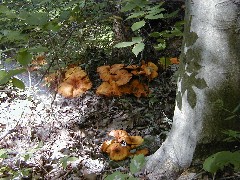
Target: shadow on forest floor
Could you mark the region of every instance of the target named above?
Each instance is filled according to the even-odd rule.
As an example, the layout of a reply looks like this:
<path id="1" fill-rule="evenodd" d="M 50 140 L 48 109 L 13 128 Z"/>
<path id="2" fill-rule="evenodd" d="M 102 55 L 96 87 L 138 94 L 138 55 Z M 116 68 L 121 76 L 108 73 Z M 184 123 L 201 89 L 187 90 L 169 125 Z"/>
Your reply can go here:
<path id="1" fill-rule="evenodd" d="M 23 92 L 11 87 L 2 88 L 0 97 L 1 103 L 0 108 L 1 113 L 0 124 L 1 132 L 0 141 L 1 149 L 7 149 L 8 157 L 1 162 L 2 166 L 8 167 L 9 170 L 3 173 L 7 177 L 12 174 L 21 173 L 17 176 L 23 176 L 23 171 L 30 167 L 30 175 L 28 179 L 89 179 L 93 178 L 101 179 L 104 174 L 108 174 L 117 169 L 128 172 L 129 159 L 121 162 L 113 162 L 105 155 L 100 152 L 101 144 L 110 137 L 106 134 L 115 129 L 123 129 L 132 135 L 141 135 L 145 140 L 145 145 L 152 153 L 158 149 L 165 137 L 171 125 L 171 120 L 173 113 L 175 98 L 175 91 L 176 85 L 172 78 L 171 74 L 165 72 L 150 84 L 151 94 L 148 98 L 138 98 L 131 96 L 113 97 L 109 98 L 97 96 L 93 90 L 89 91 L 79 98 L 67 99 L 57 95 L 54 99 L 54 95 L 49 92 L 41 90 L 38 88 L 32 88 Z M 78 157 L 74 162 L 68 162 L 65 168 L 63 163 L 64 157 Z M 40 143 L 42 147 L 38 147 Z"/>

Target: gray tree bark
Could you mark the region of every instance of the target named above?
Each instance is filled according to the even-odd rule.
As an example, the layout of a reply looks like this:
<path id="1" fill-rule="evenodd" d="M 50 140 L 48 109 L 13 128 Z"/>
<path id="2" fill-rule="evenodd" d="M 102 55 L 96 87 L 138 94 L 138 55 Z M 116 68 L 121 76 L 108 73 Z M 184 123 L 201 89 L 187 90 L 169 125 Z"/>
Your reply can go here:
<path id="1" fill-rule="evenodd" d="M 177 179 L 182 170 L 190 166 L 196 148 L 199 144 L 210 143 L 218 140 L 223 129 L 235 129 L 240 127 L 235 124 L 224 120 L 228 115 L 221 109 L 217 105 L 220 101 L 226 109 L 233 110 L 240 102 L 240 0 L 208 0 L 204 1 L 198 0 L 186 0 L 185 28 L 178 82 L 177 95 L 172 128 L 167 138 L 160 148 L 149 158 L 145 168 L 148 173 L 148 177 L 152 180 L 159 179 Z"/>

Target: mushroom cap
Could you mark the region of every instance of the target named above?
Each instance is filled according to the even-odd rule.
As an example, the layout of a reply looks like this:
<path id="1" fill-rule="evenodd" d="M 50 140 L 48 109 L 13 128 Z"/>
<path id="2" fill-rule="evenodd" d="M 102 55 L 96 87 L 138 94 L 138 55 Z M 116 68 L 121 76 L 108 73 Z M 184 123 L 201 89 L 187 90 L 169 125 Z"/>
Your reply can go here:
<path id="1" fill-rule="evenodd" d="M 104 152 L 108 153 L 107 152 L 107 150 L 110 145 L 114 143 L 114 140 L 106 140 L 108 141 L 104 141 L 101 147 L 101 151 Z"/>
<path id="2" fill-rule="evenodd" d="M 112 136 L 119 142 L 125 141 L 125 138 L 129 136 L 127 132 L 123 130 L 112 130 L 109 134 L 109 136 Z"/>
<path id="3" fill-rule="evenodd" d="M 130 147 L 128 146 L 122 146 L 121 143 L 112 143 L 107 149 L 107 151 L 109 154 L 110 159 L 112 160 L 119 161 L 123 160 L 129 156 L 130 154 Z"/>
<path id="4" fill-rule="evenodd" d="M 110 81 L 112 79 L 110 71 L 110 66 L 101 66 L 97 68 L 97 72 L 99 73 L 100 79 L 102 79 L 104 81 Z"/>
<path id="5" fill-rule="evenodd" d="M 76 97 L 80 96 L 85 92 L 92 87 L 92 84 L 85 71 L 81 70 L 81 68 L 79 67 L 75 67 L 67 70 L 65 74 L 65 78 L 63 82 L 59 85 L 58 92 L 60 94 L 65 97 Z"/>
<path id="6" fill-rule="evenodd" d="M 141 136 L 127 136 L 129 137 L 125 137 L 125 142 L 130 145 L 138 146 L 142 144 L 144 140 Z"/>

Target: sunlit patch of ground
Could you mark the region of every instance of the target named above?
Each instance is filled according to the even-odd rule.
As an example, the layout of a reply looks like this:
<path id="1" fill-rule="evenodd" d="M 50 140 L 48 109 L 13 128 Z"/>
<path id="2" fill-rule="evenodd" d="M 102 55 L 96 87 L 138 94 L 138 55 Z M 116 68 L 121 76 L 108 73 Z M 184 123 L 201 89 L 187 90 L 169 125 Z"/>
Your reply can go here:
<path id="1" fill-rule="evenodd" d="M 161 86 L 162 80 L 156 80 L 152 89 L 152 96 L 148 98 L 122 97 L 116 98 L 106 98 L 98 96 L 93 92 L 87 92 L 82 97 L 70 99 L 65 99 L 58 95 L 54 99 L 54 94 L 36 88 L 26 89 L 26 91 L 20 91 L 9 86 L 1 89 L 0 120 L 1 129 L 0 142 L 1 149 L 7 149 L 8 157 L 4 159 L 0 162 L 2 166 L 8 167 L 13 170 L 2 173 L 2 177 L 11 175 L 24 176 L 23 170 L 29 171 L 28 178 L 53 179 L 88 178 L 86 177 L 99 178 L 108 173 L 121 166 L 127 170 L 128 160 L 121 163 L 114 163 L 110 161 L 108 157 L 100 152 L 101 143 L 108 138 L 107 133 L 113 129 L 124 129 L 133 135 L 140 135 L 146 138 L 147 146 L 151 145 L 150 149 L 151 153 L 159 147 L 166 134 L 171 122 L 164 114 L 171 114 L 174 106 L 174 97 L 174 93 L 175 84 L 171 82 L 166 82 L 165 87 Z M 74 159 L 67 159 L 70 157 L 77 157 Z M 21 172 L 20 174 L 15 172 Z"/>

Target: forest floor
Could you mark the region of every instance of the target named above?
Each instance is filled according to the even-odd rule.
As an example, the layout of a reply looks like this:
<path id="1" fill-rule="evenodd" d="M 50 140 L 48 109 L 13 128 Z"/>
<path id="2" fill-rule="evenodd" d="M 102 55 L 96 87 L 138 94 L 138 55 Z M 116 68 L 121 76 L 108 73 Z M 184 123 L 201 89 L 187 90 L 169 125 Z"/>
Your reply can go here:
<path id="1" fill-rule="evenodd" d="M 129 173 L 130 158 L 123 161 L 111 161 L 107 155 L 102 153 L 100 149 L 103 142 L 112 138 L 107 134 L 112 130 L 116 130 L 121 129 L 125 130 L 131 135 L 138 135 L 144 138 L 144 147 L 148 148 L 150 154 L 154 153 L 160 146 L 166 137 L 171 126 L 174 109 L 176 84 L 173 71 L 169 69 L 160 74 L 149 86 L 151 90 L 149 97 L 143 98 L 137 98 L 132 96 L 112 97 L 104 97 L 96 95 L 94 88 L 80 97 L 69 99 L 54 94 L 41 87 L 33 87 L 25 91 L 21 91 L 11 87 L 5 87 L 1 89 L 0 120 L 0 162 L 1 166 L 0 171 L 0 178 L 21 179 L 74 179 L 99 180 L 112 173 L 117 170 L 125 173 Z M 196 179 L 212 179 L 211 175 L 201 170 L 202 168 L 202 162 L 194 163 L 194 167 L 185 172 L 186 178 L 190 175 Z M 139 174 L 139 179 L 147 179 L 144 176 Z M 229 177 L 229 174 L 225 174 L 224 177 Z"/>
<path id="2" fill-rule="evenodd" d="M 34 87 L 25 91 L 21 91 L 11 87 L 6 87 L 2 89 L 0 98 L 1 102 L 0 108 L 1 113 L 0 124 L 1 131 L 0 142 L 0 148 L 8 151 L 1 153 L 8 156 L 4 158 L 0 162 L 6 169 L 0 169 L 1 177 L 15 176 L 24 177 L 27 170 L 31 174 L 28 179 L 102 179 L 103 175 L 109 174 L 115 170 L 128 171 L 129 159 L 121 162 L 115 162 L 110 160 L 108 156 L 104 154 L 100 151 L 101 145 L 104 141 L 110 139 L 108 133 L 112 130 L 124 129 L 131 135 L 137 135 L 142 136 L 145 140 L 145 145 L 149 150 L 151 155 L 157 150 L 166 136 L 168 131 L 171 126 L 174 106 L 176 85 L 173 79 L 171 69 L 163 73 L 149 85 L 151 90 L 149 97 L 143 98 L 137 98 L 132 96 L 114 97 L 104 97 L 96 95 L 93 88 L 80 97 L 69 99 L 46 92 L 46 89 Z M 72 163 L 70 159 L 65 160 L 70 157 L 77 157 Z"/>

